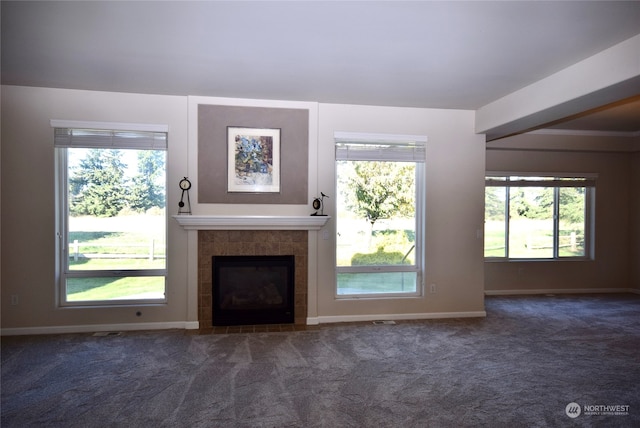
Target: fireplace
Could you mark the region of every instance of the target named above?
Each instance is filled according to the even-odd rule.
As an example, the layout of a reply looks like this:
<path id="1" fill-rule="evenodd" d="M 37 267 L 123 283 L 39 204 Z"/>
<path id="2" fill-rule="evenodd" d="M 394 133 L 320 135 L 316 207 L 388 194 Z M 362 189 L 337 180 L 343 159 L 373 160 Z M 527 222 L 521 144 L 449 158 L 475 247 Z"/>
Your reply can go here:
<path id="1" fill-rule="evenodd" d="M 281 324 L 256 326 L 254 331 L 264 328 L 268 331 L 281 326 L 286 329 L 307 325 L 310 316 L 315 316 L 315 310 L 309 311 L 309 290 L 315 290 L 316 284 L 314 276 L 309 272 L 316 267 L 309 262 L 310 257 L 316 258 L 315 237 L 313 246 L 309 241 L 312 231 L 318 231 L 330 220 L 331 216 L 287 215 L 264 216 L 222 215 L 176 215 L 172 217 L 188 232 L 188 242 L 191 249 L 194 244 L 196 260 L 192 256 L 188 256 L 189 260 L 195 262 L 194 271 L 189 277 L 188 286 L 190 290 L 196 289 L 197 313 L 198 326 L 201 331 L 226 332 L 244 330 L 243 326 L 213 326 L 213 299 L 212 256 L 235 255 L 295 255 L 294 314 L 294 325 Z M 186 309 L 191 310 L 192 306 L 188 304 Z"/>
<path id="2" fill-rule="evenodd" d="M 213 317 L 212 322 L 214 326 L 248 325 L 261 324 L 285 324 L 294 322 L 294 299 L 295 257 L 291 255 L 245 255 L 241 256 L 212 256 L 212 301 Z"/>
<path id="3" fill-rule="evenodd" d="M 278 326 L 301 326 L 307 324 L 308 310 L 308 256 L 309 250 L 307 230 L 268 230 L 251 229 L 247 230 L 197 230 L 197 274 L 198 314 L 199 328 L 203 331 L 226 332 L 230 329 L 242 329 L 242 326 L 213 326 L 213 273 L 212 256 L 294 255 L 295 260 L 294 325 L 287 324 L 261 325 L 270 328 Z M 195 216 L 175 216 L 192 221 Z M 323 217 L 308 216 L 304 219 L 314 219 Z M 202 229 L 203 226 L 198 225 L 194 228 Z"/>

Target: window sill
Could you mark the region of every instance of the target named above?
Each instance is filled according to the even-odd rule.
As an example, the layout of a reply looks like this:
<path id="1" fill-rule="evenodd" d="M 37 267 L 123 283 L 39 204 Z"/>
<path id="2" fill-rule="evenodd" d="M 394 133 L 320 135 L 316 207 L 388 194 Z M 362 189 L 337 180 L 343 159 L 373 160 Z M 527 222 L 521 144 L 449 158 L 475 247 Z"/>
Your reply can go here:
<path id="1" fill-rule="evenodd" d="M 595 260 L 593 258 L 585 257 L 574 257 L 572 258 L 560 258 L 532 259 L 524 258 L 520 259 L 514 258 L 485 258 L 483 262 L 490 263 L 543 263 L 570 262 L 591 262 Z"/>

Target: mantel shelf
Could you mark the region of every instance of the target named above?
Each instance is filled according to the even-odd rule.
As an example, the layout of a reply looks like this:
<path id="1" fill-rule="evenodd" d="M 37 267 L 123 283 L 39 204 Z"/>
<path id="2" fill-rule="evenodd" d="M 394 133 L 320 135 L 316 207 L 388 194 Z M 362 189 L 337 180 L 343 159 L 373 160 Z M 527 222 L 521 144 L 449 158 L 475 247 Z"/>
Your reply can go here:
<path id="1" fill-rule="evenodd" d="M 173 217 L 185 230 L 320 230 L 327 222 L 331 218 L 327 216 L 227 216 L 205 215 L 174 215 Z"/>

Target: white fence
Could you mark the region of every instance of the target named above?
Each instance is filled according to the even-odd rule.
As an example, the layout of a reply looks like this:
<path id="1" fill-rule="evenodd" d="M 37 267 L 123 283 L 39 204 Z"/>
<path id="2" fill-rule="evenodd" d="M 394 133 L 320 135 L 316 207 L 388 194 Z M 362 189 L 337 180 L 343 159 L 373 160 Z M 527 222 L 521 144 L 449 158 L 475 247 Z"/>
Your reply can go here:
<path id="1" fill-rule="evenodd" d="M 76 261 L 81 258 L 98 259 L 147 259 L 151 261 L 158 259 L 164 259 L 166 254 L 155 254 L 155 240 L 151 239 L 148 243 L 138 244 L 107 244 L 85 243 L 81 243 L 77 240 L 75 240 L 69 244 L 69 257 Z M 79 250 L 83 247 L 120 248 L 146 248 L 148 251 L 135 253 L 84 253 Z"/>
<path id="2" fill-rule="evenodd" d="M 559 237 L 558 248 L 565 248 L 570 247 L 571 251 L 577 251 L 578 247 L 578 237 L 576 232 L 571 232 L 569 236 L 564 235 Z M 543 243 L 538 240 L 535 235 L 528 235 L 525 244 L 526 248 L 533 250 L 544 249 L 549 249 L 554 247 L 548 244 L 548 239 Z M 499 246 L 485 247 L 485 251 L 496 250 L 500 250 L 505 249 L 505 245 L 497 245 Z"/>
<path id="3" fill-rule="evenodd" d="M 571 232 L 569 236 L 559 236 L 558 248 L 563 248 L 570 247 L 571 251 L 576 251 L 578 242 L 576 232 Z M 536 242 L 536 237 L 533 235 L 529 235 L 527 238 L 527 248 L 532 249 L 544 249 L 553 248 L 553 245 L 549 245 L 545 243 Z"/>

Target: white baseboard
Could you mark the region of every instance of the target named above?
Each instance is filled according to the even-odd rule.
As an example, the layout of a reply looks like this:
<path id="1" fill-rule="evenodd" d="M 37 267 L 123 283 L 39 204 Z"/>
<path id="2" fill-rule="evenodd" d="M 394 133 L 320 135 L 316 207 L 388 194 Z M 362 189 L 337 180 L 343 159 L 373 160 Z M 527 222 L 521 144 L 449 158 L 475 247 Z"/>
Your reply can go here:
<path id="1" fill-rule="evenodd" d="M 190 330 L 199 328 L 199 322 L 186 322 L 168 322 L 146 323 L 112 324 L 88 325 L 58 326 L 27 327 L 15 328 L 4 328 L 0 329 L 0 336 L 29 335 L 62 334 L 76 333 L 111 332 L 123 331 L 152 330 L 185 329 Z"/>
<path id="2" fill-rule="evenodd" d="M 640 294 L 640 290 L 628 288 L 589 288 L 585 289 L 533 289 L 501 290 L 485 290 L 485 296 L 518 295 L 530 295 L 553 294 L 583 294 L 606 293 L 633 293 Z"/>
<path id="3" fill-rule="evenodd" d="M 446 312 L 424 313 L 396 314 L 378 314 L 356 315 L 326 316 L 307 318 L 307 325 L 314 325 L 330 323 L 364 322 L 382 320 L 384 321 L 391 320 L 395 321 L 404 320 L 437 319 L 454 318 L 467 318 L 486 317 L 486 311 L 473 311 L 469 312 Z"/>

